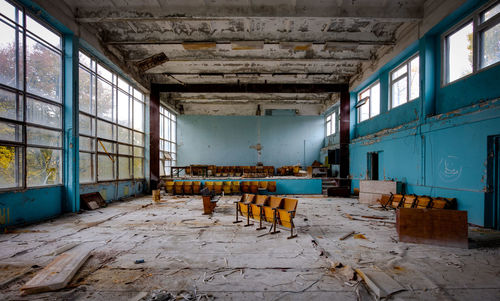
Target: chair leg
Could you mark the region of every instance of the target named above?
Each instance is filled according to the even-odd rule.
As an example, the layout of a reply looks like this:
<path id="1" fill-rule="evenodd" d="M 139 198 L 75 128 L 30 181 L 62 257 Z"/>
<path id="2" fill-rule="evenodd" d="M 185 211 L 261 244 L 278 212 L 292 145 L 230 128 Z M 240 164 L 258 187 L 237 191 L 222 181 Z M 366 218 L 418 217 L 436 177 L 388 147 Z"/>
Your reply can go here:
<path id="1" fill-rule="evenodd" d="M 278 231 L 276 230 L 277 224 L 277 213 L 275 209 L 274 213 L 274 217 L 273 226 L 272 225 L 273 231 L 272 230 L 271 234 L 275 234 L 280 232 L 278 229 Z"/>
<path id="2" fill-rule="evenodd" d="M 252 226 L 253 224 L 254 223 L 250 224 L 250 219 L 251 209 L 250 205 L 248 205 L 247 220 L 247 224 L 244 225 L 244 227 Z"/>
<path id="3" fill-rule="evenodd" d="M 263 208 L 261 207 L 260 206 L 260 211 L 259 226 L 256 230 L 261 230 L 266 229 L 266 227 L 262 225 L 263 212 Z"/>
<path id="4" fill-rule="evenodd" d="M 286 238 L 288 239 L 291 239 L 297 237 L 297 234 L 294 235 L 293 233 L 293 229 L 295 228 L 293 221 L 293 220 L 292 216 L 290 219 L 291 225 L 290 229 L 291 233 L 290 231 L 290 236 Z"/>
<path id="5" fill-rule="evenodd" d="M 235 203 L 236 207 L 236 220 L 232 223 L 239 223 L 243 221 L 239 220 L 238 215 L 238 213 L 239 209 L 238 211 L 239 204 L 237 203 Z"/>

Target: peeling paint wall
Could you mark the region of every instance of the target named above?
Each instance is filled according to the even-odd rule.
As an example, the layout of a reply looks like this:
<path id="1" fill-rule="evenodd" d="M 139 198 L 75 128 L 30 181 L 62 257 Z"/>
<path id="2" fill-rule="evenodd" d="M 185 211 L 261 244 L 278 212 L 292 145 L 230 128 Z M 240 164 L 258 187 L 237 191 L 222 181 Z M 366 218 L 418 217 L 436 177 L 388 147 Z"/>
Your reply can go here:
<path id="1" fill-rule="evenodd" d="M 208 116 L 180 115 L 177 120 L 178 124 L 178 166 L 194 164 L 237 165 L 254 165 L 259 161 L 256 145 L 260 143 L 261 147 L 261 160 L 264 165 L 271 165 L 278 167 L 285 165 L 303 164 L 310 165 L 314 160 L 318 160 L 324 137 L 324 116 Z"/>
<path id="2" fill-rule="evenodd" d="M 351 119 L 350 174 L 353 188 L 359 188 L 359 179 L 367 179 L 367 153 L 383 151 L 385 160 L 379 163 L 381 170 L 380 177 L 405 183 L 407 193 L 412 193 L 457 198 L 459 210 L 467 210 L 470 223 L 488 226 L 485 202 L 487 167 L 487 136 L 500 135 L 500 87 L 497 82 L 500 75 L 500 66 L 497 65 L 443 87 L 441 85 L 441 54 L 440 35 L 485 2 L 469 1 L 465 5 L 441 22 L 427 34 L 397 55 L 362 84 L 351 90 Z M 389 90 L 388 77 L 390 71 L 418 51 L 420 55 L 420 98 L 389 111 Z M 380 80 L 381 90 L 381 114 L 360 124 L 356 123 L 356 94 L 375 80 Z"/>

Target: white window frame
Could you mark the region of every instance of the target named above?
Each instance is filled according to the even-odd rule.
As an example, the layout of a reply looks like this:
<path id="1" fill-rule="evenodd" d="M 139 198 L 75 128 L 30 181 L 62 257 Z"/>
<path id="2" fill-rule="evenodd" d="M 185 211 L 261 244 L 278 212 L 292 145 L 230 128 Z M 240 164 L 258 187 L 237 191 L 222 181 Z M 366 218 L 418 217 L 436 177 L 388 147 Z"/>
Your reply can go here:
<path id="1" fill-rule="evenodd" d="M 392 69 L 389 75 L 389 108 L 392 109 L 396 107 L 401 106 L 414 100 L 420 98 L 420 83 L 418 84 L 419 89 L 418 90 L 419 92 L 417 96 L 411 99 L 411 84 L 410 80 L 411 68 L 411 62 L 415 59 L 420 57 L 418 52 L 412 56 L 396 67 Z M 393 84 L 399 81 L 404 78 L 406 76 L 407 93 L 406 97 L 406 102 L 400 104 L 394 107 L 393 98 Z M 406 72 L 402 75 L 395 79 L 392 78 L 392 75 L 399 69 L 406 65 Z M 419 82 L 420 82 L 420 66 L 418 71 L 419 75 Z M 419 63 L 420 64 L 420 60 Z"/>
<path id="2" fill-rule="evenodd" d="M 325 121 L 326 137 L 336 134 L 336 125 L 337 119 L 336 110 L 328 115 L 327 116 Z"/>
<path id="3" fill-rule="evenodd" d="M 175 113 L 167 107 L 161 104 L 160 105 L 160 177 L 167 177 L 171 176 L 171 166 L 176 166 L 177 158 L 177 117 Z M 169 133 L 166 132 L 168 128 Z"/>
<path id="4" fill-rule="evenodd" d="M 356 107 L 357 119 L 358 123 L 360 123 L 370 119 L 380 114 L 380 108 L 379 109 L 379 113 L 374 115 L 372 115 L 372 104 L 371 100 L 372 96 L 372 88 L 376 86 L 377 85 L 379 85 L 379 92 L 380 94 L 380 82 L 381 81 L 377 80 L 361 91 L 357 94 L 357 100 Z M 368 105 L 369 111 L 369 116 L 366 120 L 361 120 L 360 108 L 365 105 Z M 367 100 L 363 99 L 358 98 L 368 90 L 370 91 L 370 95 Z M 380 106 L 380 96 L 379 94 L 379 106 Z M 364 104 L 360 104 L 363 100 Z"/>
<path id="5" fill-rule="evenodd" d="M 487 3 L 479 8 L 452 27 L 441 36 L 441 86 L 443 87 L 456 82 L 470 77 L 484 70 L 500 65 L 500 61 L 485 67 L 481 67 L 481 37 L 482 33 L 492 28 L 500 23 L 500 13 L 494 16 L 481 24 L 482 14 L 496 5 L 500 4 L 500 0 L 495 0 Z M 473 56 L 472 61 L 472 72 L 453 81 L 449 81 L 448 60 L 449 46 L 447 42 L 448 37 L 452 35 L 472 22 L 473 31 L 472 52 Z"/>

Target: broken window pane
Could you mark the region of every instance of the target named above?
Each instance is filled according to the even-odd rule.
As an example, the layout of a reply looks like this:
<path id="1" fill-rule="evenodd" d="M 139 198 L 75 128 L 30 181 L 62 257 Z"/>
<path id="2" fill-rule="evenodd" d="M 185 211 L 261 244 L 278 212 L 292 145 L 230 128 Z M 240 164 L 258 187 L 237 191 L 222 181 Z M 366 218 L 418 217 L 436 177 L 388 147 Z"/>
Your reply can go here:
<path id="1" fill-rule="evenodd" d="M 0 145 L 0 189 L 18 187 L 22 185 L 22 176 L 21 172 L 22 160 L 22 155 L 21 148 L 12 146 L 6 146 Z"/>
<path id="2" fill-rule="evenodd" d="M 27 178 L 27 185 L 30 187 L 37 186 L 61 184 L 62 182 L 61 176 L 62 158 L 62 151 L 60 150 L 38 148 L 28 147 L 26 152 Z"/>
<path id="3" fill-rule="evenodd" d="M 473 72 L 472 65 L 473 50 L 472 46 L 473 32 L 473 24 L 471 22 L 446 38 L 447 44 L 447 71 L 448 69 L 447 78 L 448 78 L 447 82 L 452 82 Z"/>

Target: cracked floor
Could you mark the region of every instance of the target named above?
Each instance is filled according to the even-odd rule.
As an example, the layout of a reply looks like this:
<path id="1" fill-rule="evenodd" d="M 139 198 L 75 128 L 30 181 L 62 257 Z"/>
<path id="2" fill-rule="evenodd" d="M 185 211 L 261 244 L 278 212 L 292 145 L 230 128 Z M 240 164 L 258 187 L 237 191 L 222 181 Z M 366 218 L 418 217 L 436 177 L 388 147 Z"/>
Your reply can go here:
<path id="1" fill-rule="evenodd" d="M 252 227 L 243 227 L 243 223 L 234 225 L 234 197 L 228 196 L 221 198 L 213 216 L 202 215 L 202 197 L 179 197 L 163 196 L 160 204 L 151 204 L 151 197 L 143 197 L 124 202 L 115 202 L 104 208 L 79 214 L 68 214 L 50 221 L 18 229 L 0 236 L 0 296 L 2 300 L 133 300 L 153 290 L 165 290 L 171 292 L 194 291 L 223 300 L 373 300 L 364 284 L 347 279 L 343 269 L 333 268 L 337 262 L 353 268 L 376 268 L 385 272 L 407 289 L 392 296 L 393 300 L 497 300 L 500 295 L 500 251 L 494 242 L 498 242 L 500 235 L 496 232 L 478 228 L 470 228 L 470 236 L 475 242 L 476 248 L 461 249 L 402 243 L 398 242 L 394 222 L 394 211 L 384 211 L 358 204 L 356 199 L 299 196 L 296 221 L 299 237 L 289 240 L 285 228 L 277 235 L 263 235 Z M 20 287 L 53 259 L 55 250 L 72 243 L 78 244 L 77 248 L 91 248 L 92 254 L 67 287 L 59 291 L 25 296 L 20 295 Z M 353 231 L 361 235 L 338 239 Z M 143 264 L 134 264 L 137 259 L 145 259 Z M 377 220 L 365 216 L 378 216 Z"/>

